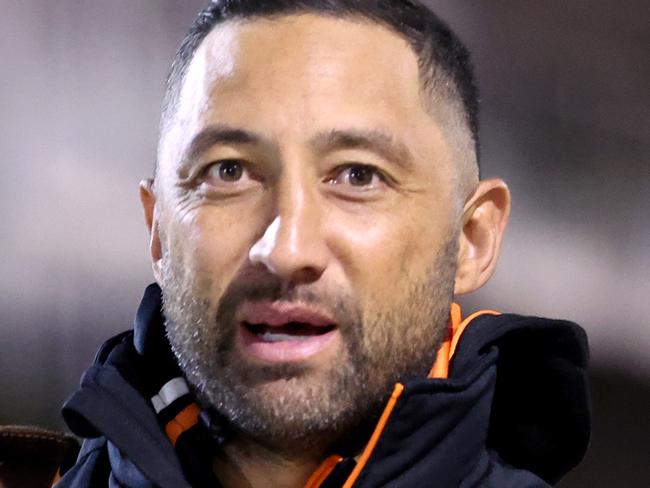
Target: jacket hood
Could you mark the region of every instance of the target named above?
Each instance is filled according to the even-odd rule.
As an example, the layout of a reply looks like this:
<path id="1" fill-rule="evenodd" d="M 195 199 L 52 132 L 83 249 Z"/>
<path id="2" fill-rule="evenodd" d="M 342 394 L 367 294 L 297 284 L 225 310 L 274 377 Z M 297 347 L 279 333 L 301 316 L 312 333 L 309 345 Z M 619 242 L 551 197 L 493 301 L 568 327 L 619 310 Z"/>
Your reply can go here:
<path id="1" fill-rule="evenodd" d="M 64 404 L 62 414 L 72 433 L 87 439 L 107 439 L 112 468 L 120 470 L 120 480 L 128 486 L 159 486 L 163 488 L 176 488 L 191 487 L 185 477 L 173 445 L 163 430 L 150 402 L 154 387 L 146 383 L 146 378 L 151 376 L 151 369 L 176 370 L 177 368 L 164 332 L 163 321 L 156 319 L 161 316 L 162 305 L 160 288 L 154 284 L 147 287 L 134 322 L 134 330 L 121 333 L 104 343 L 97 353 L 93 364 L 82 376 L 80 388 Z M 143 475 L 156 485 L 149 485 Z M 82 448 L 80 459 L 86 451 Z"/>
<path id="2" fill-rule="evenodd" d="M 571 322 L 508 314 L 499 317 L 479 316 L 467 331 L 452 368 L 452 381 L 471 369 L 472 357 L 495 355 L 497 373 L 486 445 L 495 451 L 508 463 L 532 471 L 553 485 L 584 457 L 590 439 L 590 402 L 587 377 L 588 347 L 587 337 L 583 329 Z"/>
<path id="3" fill-rule="evenodd" d="M 587 340 L 583 330 L 571 322 L 506 314 L 502 315 L 482 315 L 474 319 L 462 335 L 451 365 L 449 379 L 422 379 L 406 383 L 372 453 L 354 486 L 383 486 L 394 483 L 418 487 L 434 476 L 438 486 L 475 486 L 506 486 L 505 480 L 524 476 L 523 472 L 530 472 L 546 483 L 554 484 L 583 458 L 589 441 L 590 429 L 590 413 L 586 371 L 587 359 Z M 530 486 L 522 480 L 509 486 Z M 496 473 L 496 467 L 509 473 Z"/>

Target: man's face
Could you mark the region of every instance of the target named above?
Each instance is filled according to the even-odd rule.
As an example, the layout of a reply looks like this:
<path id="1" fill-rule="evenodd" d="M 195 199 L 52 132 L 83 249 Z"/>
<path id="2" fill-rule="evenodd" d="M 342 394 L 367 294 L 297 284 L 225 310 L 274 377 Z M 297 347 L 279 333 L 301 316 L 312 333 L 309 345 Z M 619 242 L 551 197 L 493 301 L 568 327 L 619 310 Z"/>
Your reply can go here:
<path id="1" fill-rule="evenodd" d="M 162 253 L 154 268 L 163 290 L 169 339 L 182 367 L 204 402 L 219 409 L 242 433 L 276 445 L 310 437 L 332 438 L 375 413 L 394 382 L 412 375 L 426 375 L 446 329 L 453 289 L 459 225 L 450 145 L 422 102 L 417 57 L 403 38 L 375 24 L 308 15 L 222 24 L 207 37 L 194 56 L 181 92 L 176 119 L 161 141 L 154 221 Z"/>

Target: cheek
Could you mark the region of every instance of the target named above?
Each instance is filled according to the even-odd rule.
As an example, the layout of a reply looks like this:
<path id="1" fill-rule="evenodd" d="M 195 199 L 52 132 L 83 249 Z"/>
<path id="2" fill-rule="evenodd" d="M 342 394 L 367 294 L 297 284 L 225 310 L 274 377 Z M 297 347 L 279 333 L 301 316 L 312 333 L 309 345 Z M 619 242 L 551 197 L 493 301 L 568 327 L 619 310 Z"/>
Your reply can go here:
<path id="1" fill-rule="evenodd" d="M 174 222 L 169 228 L 174 230 L 169 234 L 170 248 L 170 259 L 176 264 L 181 263 L 184 271 L 191 274 L 190 279 L 210 284 L 211 296 L 218 297 L 221 292 L 234 277 L 247 258 L 249 250 L 256 237 L 256 225 L 254 221 L 254 212 L 245 212 L 235 209 L 226 213 L 221 209 L 208 206 L 202 206 L 186 214 L 182 220 Z"/>
<path id="2" fill-rule="evenodd" d="M 431 268 L 448 237 L 450 224 L 447 219 L 437 218 L 433 211 L 413 208 L 400 212 L 388 212 L 362 218 L 339 217 L 336 221 L 332 246 L 346 276 L 365 310 L 390 308 L 400 302 L 406 292 L 406 284 L 422 280 Z"/>

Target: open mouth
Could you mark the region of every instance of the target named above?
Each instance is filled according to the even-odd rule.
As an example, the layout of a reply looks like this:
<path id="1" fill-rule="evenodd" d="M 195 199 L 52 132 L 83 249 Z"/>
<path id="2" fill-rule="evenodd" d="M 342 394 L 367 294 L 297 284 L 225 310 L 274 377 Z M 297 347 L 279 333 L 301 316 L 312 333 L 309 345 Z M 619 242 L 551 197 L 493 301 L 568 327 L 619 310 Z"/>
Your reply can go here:
<path id="1" fill-rule="evenodd" d="M 334 329 L 336 325 L 317 326 L 309 323 L 301 322 L 291 322 L 281 325 L 275 325 L 271 326 L 264 323 L 255 324 L 247 322 L 243 322 L 244 327 L 253 335 L 263 342 L 272 343 L 287 341 L 298 341 L 307 340 L 312 337 L 326 334 Z"/>
<path id="2" fill-rule="evenodd" d="M 296 362 L 306 360 L 326 349 L 340 334 L 334 317 L 325 311 L 309 305 L 297 303 L 260 301 L 262 302 L 244 302 L 237 315 L 240 324 L 239 333 L 241 350 L 246 355 L 264 363 Z"/>

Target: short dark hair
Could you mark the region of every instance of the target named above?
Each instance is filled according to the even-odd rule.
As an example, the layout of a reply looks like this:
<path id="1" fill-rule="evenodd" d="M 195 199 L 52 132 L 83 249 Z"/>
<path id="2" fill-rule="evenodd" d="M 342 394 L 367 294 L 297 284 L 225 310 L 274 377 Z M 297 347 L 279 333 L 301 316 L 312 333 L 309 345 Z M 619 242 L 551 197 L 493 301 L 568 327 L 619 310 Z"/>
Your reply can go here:
<path id="1" fill-rule="evenodd" d="M 416 0 L 212 0 L 198 15 L 176 54 L 167 81 L 161 124 L 161 134 L 173 115 L 184 78 L 194 54 L 198 47 L 215 26 L 229 20 L 277 17 L 294 14 L 311 13 L 330 16 L 364 18 L 387 27 L 406 39 L 418 57 L 419 68 L 423 86 L 432 92 L 439 93 L 461 104 L 463 123 L 468 127 L 478 161 L 478 90 L 475 83 L 469 52 L 452 30 L 430 9 Z"/>

